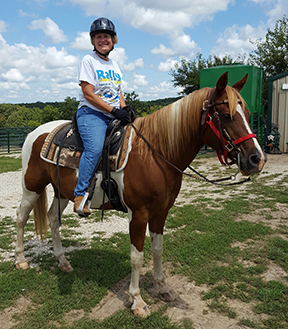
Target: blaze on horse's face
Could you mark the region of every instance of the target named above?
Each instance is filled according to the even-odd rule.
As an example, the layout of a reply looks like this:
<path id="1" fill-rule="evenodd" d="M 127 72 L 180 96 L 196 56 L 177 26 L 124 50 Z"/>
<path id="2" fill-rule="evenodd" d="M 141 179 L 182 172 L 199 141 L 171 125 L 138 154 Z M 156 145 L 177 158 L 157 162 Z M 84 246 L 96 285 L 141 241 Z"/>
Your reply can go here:
<path id="1" fill-rule="evenodd" d="M 232 88 L 227 86 L 228 78 L 227 74 L 224 73 L 218 80 L 214 94 L 214 103 L 228 99 L 229 104 L 225 103 L 216 106 L 216 110 L 219 114 L 220 119 L 223 126 L 226 130 L 233 141 L 235 141 L 244 137 L 244 141 L 237 143 L 236 147 L 238 148 L 240 157 L 240 169 L 243 175 L 252 175 L 261 171 L 267 159 L 266 155 L 261 148 L 256 137 L 251 137 L 245 140 L 245 137 L 253 133 L 249 123 L 250 116 L 250 112 L 245 106 L 245 102 L 239 93 L 245 84 L 247 80 L 248 75 L 233 85 Z M 232 160 L 237 163 L 237 151 L 234 149 L 228 153 L 228 157 Z M 223 148 L 221 141 L 220 149 Z M 230 94 L 234 94 L 232 98 Z M 233 99 L 233 103 L 231 102 L 231 98 Z M 214 117 L 212 121 L 216 120 Z"/>

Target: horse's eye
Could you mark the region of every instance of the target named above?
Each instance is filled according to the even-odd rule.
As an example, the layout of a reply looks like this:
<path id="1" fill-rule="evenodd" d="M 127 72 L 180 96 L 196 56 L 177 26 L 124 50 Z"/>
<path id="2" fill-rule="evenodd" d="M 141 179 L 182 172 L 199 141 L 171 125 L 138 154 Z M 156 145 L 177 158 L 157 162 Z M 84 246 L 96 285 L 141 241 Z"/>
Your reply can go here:
<path id="1" fill-rule="evenodd" d="M 225 113 L 224 115 L 223 113 L 223 118 L 227 120 L 231 119 L 231 117 L 229 113 Z"/>

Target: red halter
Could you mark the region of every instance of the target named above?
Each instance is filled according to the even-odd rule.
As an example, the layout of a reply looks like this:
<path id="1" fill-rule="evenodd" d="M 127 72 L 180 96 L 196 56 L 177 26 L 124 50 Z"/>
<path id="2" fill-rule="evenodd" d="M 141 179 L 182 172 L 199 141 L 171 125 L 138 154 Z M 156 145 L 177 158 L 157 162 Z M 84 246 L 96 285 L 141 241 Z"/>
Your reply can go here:
<path id="1" fill-rule="evenodd" d="M 230 165 L 233 163 L 228 163 L 228 153 L 232 151 L 232 150 L 237 148 L 234 146 L 240 144 L 240 143 L 252 138 L 257 138 L 257 137 L 254 133 L 248 134 L 235 140 L 232 140 L 225 128 L 225 130 L 224 131 L 228 140 L 223 137 L 223 138 L 225 145 L 223 153 L 224 160 L 222 159 L 222 155 L 220 151 L 216 151 L 218 158 L 221 163 L 222 164 L 226 165 Z M 219 130 L 216 127 L 212 120 L 212 118 L 209 113 L 208 115 L 207 122 L 206 120 L 206 125 L 210 125 L 209 126 L 220 140 L 222 140 Z M 204 143 L 205 143 L 204 139 L 204 135 L 203 138 Z"/>

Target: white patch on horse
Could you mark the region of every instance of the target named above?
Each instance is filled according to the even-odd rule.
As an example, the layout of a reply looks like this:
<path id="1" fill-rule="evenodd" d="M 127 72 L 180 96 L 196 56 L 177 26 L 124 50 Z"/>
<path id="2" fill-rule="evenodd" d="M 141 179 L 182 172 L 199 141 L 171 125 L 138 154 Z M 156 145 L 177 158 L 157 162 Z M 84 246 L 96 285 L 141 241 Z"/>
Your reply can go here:
<path id="1" fill-rule="evenodd" d="M 161 234 L 154 233 L 150 231 L 151 245 L 153 255 L 154 265 L 154 276 L 155 280 L 158 284 L 162 283 L 164 277 L 163 274 L 162 262 L 163 246 L 163 235 Z"/>
<path id="2" fill-rule="evenodd" d="M 129 292 L 133 299 L 133 304 L 131 308 L 131 310 L 135 312 L 134 314 L 139 314 L 137 315 L 143 316 L 142 312 L 146 311 L 147 313 L 147 306 L 145 302 L 141 298 L 139 285 L 140 271 L 142 267 L 144 254 L 142 250 L 142 252 L 138 251 L 136 247 L 132 244 L 131 245 L 131 266 L 132 268 L 130 285 L 129 288 Z"/>
<path id="3" fill-rule="evenodd" d="M 248 134 L 253 134 L 253 133 L 250 127 L 248 122 L 247 121 L 244 113 L 242 108 L 238 103 L 237 107 L 237 111 L 240 115 L 242 117 L 246 130 L 247 128 Z M 255 146 L 260 153 L 261 154 L 263 154 L 262 150 L 258 142 L 257 138 L 253 137 L 252 139 L 254 143 Z"/>

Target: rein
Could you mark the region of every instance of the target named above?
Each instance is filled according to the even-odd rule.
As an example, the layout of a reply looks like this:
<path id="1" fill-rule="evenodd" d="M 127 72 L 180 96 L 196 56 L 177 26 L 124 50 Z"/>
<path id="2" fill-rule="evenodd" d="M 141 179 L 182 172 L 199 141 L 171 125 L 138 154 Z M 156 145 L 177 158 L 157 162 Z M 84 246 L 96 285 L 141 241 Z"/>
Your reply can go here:
<path id="1" fill-rule="evenodd" d="M 193 175 L 195 174 L 190 174 L 183 171 L 174 165 L 162 156 L 150 143 L 140 132 L 135 126 L 134 124 L 130 124 L 136 132 L 144 141 L 161 159 L 180 173 L 194 179 L 199 180 L 205 181 L 216 185 L 220 185 L 224 186 L 229 185 L 238 185 L 251 180 L 251 179 L 250 175 L 247 179 L 240 181 L 227 184 L 221 184 L 220 182 L 228 180 L 235 180 L 237 175 L 240 171 L 240 153 L 238 156 L 238 169 L 236 173 L 228 177 L 215 180 L 211 180 L 207 178 L 198 172 L 190 166 L 186 167 L 188 168 L 192 171 L 198 175 L 198 176 Z"/>

